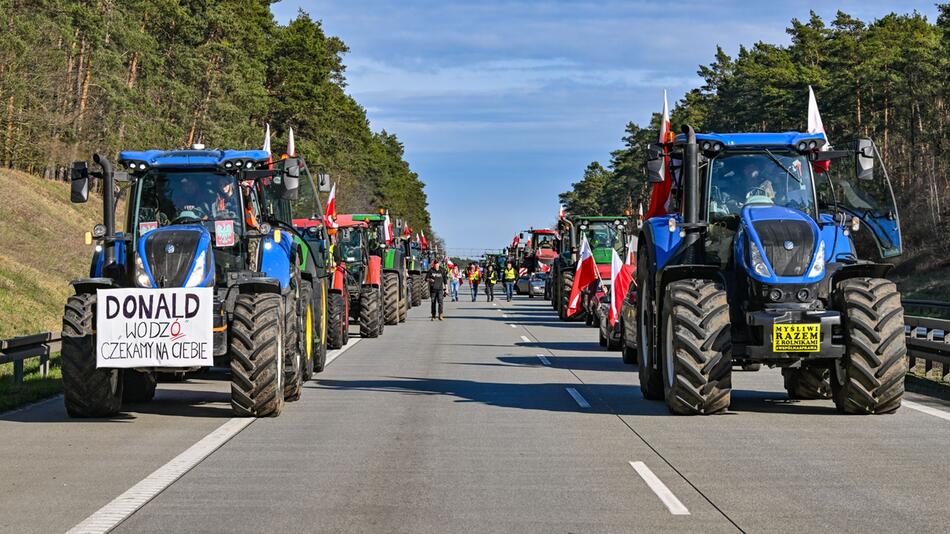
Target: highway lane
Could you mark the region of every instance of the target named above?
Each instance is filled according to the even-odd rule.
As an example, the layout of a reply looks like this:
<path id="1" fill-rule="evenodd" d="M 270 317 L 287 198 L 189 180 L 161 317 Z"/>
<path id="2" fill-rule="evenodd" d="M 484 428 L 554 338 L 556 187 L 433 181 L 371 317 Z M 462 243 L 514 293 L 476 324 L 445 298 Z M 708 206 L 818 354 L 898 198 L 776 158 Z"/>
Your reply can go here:
<path id="1" fill-rule="evenodd" d="M 504 532 L 694 530 L 711 531 L 944 531 L 943 496 L 950 487 L 950 469 L 939 457 L 950 435 L 950 420 L 906 408 L 891 417 L 838 416 L 830 401 L 787 401 L 778 371 L 735 372 L 733 407 L 726 416 L 673 418 L 662 404 L 641 399 L 635 369 L 596 345 L 596 329 L 559 322 L 543 300 L 520 298 L 511 303 L 448 303 L 446 322 L 430 322 L 423 308 L 412 310 L 407 324 L 387 328 L 384 338 L 359 342 L 309 385 L 300 402 L 288 405 L 282 417 L 255 421 L 120 525 L 118 531 L 299 531 Z M 227 383 L 208 379 L 202 382 L 163 385 L 163 397 L 130 413 L 129 419 L 109 422 L 63 422 L 61 403 L 54 401 L 0 417 L 0 456 L 7 458 L 21 450 L 51 451 L 0 464 L 0 531 L 50 532 L 68 529 L 228 419 L 226 399 L 217 388 Z M 950 414 L 945 403 L 914 397 L 942 414 Z M 191 401 L 170 402 L 180 388 Z"/>

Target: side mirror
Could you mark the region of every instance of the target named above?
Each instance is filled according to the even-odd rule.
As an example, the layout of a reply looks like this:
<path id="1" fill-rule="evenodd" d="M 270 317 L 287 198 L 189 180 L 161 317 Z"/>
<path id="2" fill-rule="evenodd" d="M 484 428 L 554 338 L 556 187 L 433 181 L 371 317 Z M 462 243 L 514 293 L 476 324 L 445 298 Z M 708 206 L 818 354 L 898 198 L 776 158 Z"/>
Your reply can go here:
<path id="1" fill-rule="evenodd" d="M 875 151 L 871 139 L 862 138 L 855 141 L 854 149 L 855 153 L 855 168 L 856 174 L 859 180 L 873 180 L 874 176 L 874 169 Z"/>
<path id="2" fill-rule="evenodd" d="M 522 232 L 523 233 L 519 233 L 519 239 L 522 240 L 524 239 L 524 233 Z"/>
<path id="3" fill-rule="evenodd" d="M 662 149 L 657 145 L 652 145 L 648 150 L 648 155 L 645 167 L 649 184 L 650 183 L 662 183 L 664 179 L 663 171 L 664 161 Z"/>
<path id="4" fill-rule="evenodd" d="M 89 189 L 89 174 L 88 163 L 84 161 L 77 161 L 73 163 L 71 171 L 71 191 L 70 200 L 74 203 L 84 203 L 88 201 Z"/>
<path id="5" fill-rule="evenodd" d="M 298 158 L 288 158 L 284 160 L 281 184 L 283 189 L 282 194 L 282 199 L 287 200 L 295 200 L 298 198 L 300 174 L 300 164 Z"/>
<path id="6" fill-rule="evenodd" d="M 330 177 L 328 174 L 323 173 L 319 173 L 317 179 L 318 177 L 318 190 L 321 192 L 330 192 L 331 188 Z"/>

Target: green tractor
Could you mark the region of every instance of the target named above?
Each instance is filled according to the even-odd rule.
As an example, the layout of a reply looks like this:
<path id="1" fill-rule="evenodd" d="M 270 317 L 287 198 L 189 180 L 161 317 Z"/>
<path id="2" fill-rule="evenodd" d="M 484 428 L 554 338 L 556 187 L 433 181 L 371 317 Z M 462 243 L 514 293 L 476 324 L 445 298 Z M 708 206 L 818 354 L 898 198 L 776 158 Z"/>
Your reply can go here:
<path id="1" fill-rule="evenodd" d="M 390 222 L 388 213 L 383 212 L 379 214 L 356 214 L 352 216 L 354 221 L 362 221 L 367 223 L 372 234 L 375 239 L 371 239 L 370 245 L 372 253 L 380 256 L 382 260 L 382 280 L 383 314 L 386 325 L 395 325 L 406 320 L 409 305 L 410 295 L 407 265 L 405 259 L 405 252 L 393 228 L 387 228 Z M 385 239 L 388 233 L 389 239 Z"/>
<path id="2" fill-rule="evenodd" d="M 584 303 L 574 315 L 568 316 L 567 311 L 577 263 L 580 245 L 583 237 L 587 238 L 602 283 L 609 283 L 612 250 L 625 251 L 628 217 L 623 215 L 609 216 L 592 216 L 568 215 L 558 221 L 558 229 L 561 237 L 560 244 L 560 254 L 553 264 L 549 280 L 552 285 L 552 306 L 558 313 L 559 319 L 567 321 L 584 321 L 592 325 L 595 316 L 591 311 L 597 300 L 597 288 L 589 288 L 585 290 Z"/>

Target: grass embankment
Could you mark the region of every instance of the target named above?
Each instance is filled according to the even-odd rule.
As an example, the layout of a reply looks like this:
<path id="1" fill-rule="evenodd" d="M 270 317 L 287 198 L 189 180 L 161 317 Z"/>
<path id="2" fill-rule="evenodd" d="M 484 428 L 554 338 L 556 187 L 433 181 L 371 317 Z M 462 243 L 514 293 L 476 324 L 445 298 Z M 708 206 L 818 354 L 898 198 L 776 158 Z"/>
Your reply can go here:
<path id="1" fill-rule="evenodd" d="M 0 191 L 4 192 L 0 205 L 0 339 L 48 331 L 60 331 L 63 306 L 72 291 L 68 281 L 87 275 L 93 247 L 84 245 L 83 234 L 101 220 L 102 201 L 92 195 L 86 204 L 70 204 L 68 183 L 50 181 L 21 172 L 0 169 Z M 38 374 L 39 359 L 25 361 L 26 376 L 23 384 L 13 383 L 13 364 L 0 364 L 0 412 L 57 393 L 61 389 L 58 355 L 51 360 L 49 377 L 43 378 Z"/>

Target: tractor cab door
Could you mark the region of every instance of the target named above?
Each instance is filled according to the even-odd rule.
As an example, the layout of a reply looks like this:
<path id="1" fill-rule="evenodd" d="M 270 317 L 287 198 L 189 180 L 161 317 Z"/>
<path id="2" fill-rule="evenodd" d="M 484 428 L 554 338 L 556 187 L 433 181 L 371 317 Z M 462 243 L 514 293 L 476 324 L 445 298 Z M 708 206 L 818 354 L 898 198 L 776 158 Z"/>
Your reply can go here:
<path id="1" fill-rule="evenodd" d="M 850 225 L 853 218 L 858 218 L 860 229 L 851 236 L 859 253 L 875 247 L 881 258 L 898 257 L 902 252 L 902 243 L 898 210 L 890 179 L 876 146 L 870 140 L 860 139 L 855 142 L 852 165 L 846 158 L 830 162 L 826 171 L 819 163 L 815 165 L 820 210 L 843 213 L 847 219 L 843 224 Z"/>

